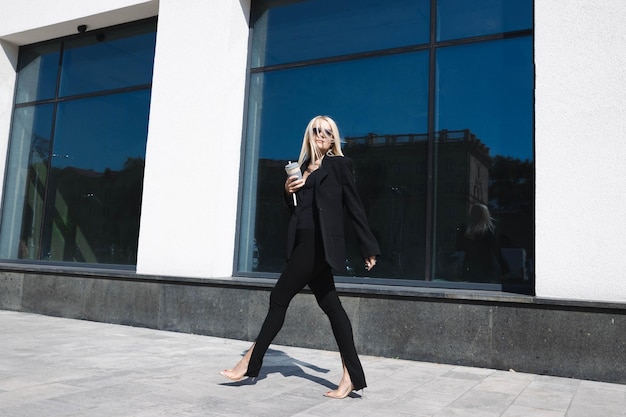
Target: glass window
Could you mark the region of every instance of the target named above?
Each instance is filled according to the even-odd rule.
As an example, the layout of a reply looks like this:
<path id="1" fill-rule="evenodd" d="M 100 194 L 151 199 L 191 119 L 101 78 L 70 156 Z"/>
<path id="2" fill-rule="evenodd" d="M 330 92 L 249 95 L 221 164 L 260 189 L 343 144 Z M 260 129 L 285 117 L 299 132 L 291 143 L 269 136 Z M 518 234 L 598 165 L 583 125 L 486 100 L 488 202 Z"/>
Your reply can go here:
<path id="1" fill-rule="evenodd" d="M 298 157 L 305 126 L 313 116 L 326 113 L 336 120 L 342 133 L 344 153 L 353 159 L 357 184 L 372 229 L 380 244 L 382 253 L 376 267 L 368 274 L 350 237 L 345 269 L 335 273 L 359 281 L 366 277 L 377 282 L 452 287 L 499 289 L 508 284 L 527 291 L 532 281 L 534 189 L 533 142 L 533 65 L 532 0 L 482 0 L 475 2 L 452 0 L 406 1 L 402 0 L 333 2 L 329 0 L 287 1 L 257 0 L 254 5 L 251 69 L 245 148 L 238 264 L 238 274 L 280 273 L 284 264 L 287 214 L 280 195 L 285 181 L 284 164 Z M 461 270 L 470 257 L 458 241 L 461 228 L 465 232 L 471 207 L 480 203 L 488 209 L 495 229 L 491 256 L 507 259 L 508 270 L 494 279 L 483 273 L 469 276 Z"/>
<path id="2" fill-rule="evenodd" d="M 532 28 L 533 16 L 533 1 L 523 0 L 437 0 L 437 40 L 439 41 L 508 32 Z"/>
<path id="3" fill-rule="evenodd" d="M 402 186 L 397 181 L 406 171 L 419 172 L 415 165 L 403 167 L 400 172 L 392 166 L 392 154 L 422 154 L 426 143 L 424 137 L 411 136 L 411 132 L 423 132 L 427 130 L 428 53 L 416 52 L 368 59 L 352 60 L 330 64 L 253 74 L 251 81 L 250 108 L 251 137 L 246 166 L 245 187 L 248 198 L 255 201 L 256 208 L 250 207 L 243 222 L 250 233 L 246 244 L 240 246 L 240 269 L 246 271 L 257 270 L 274 273 L 281 269 L 285 256 L 284 240 L 275 237 L 284 235 L 286 215 L 280 194 L 285 178 L 284 165 L 290 160 L 297 160 L 306 124 L 316 114 L 328 114 L 337 121 L 344 141 L 345 153 L 353 158 L 358 173 L 357 182 L 362 189 L 361 198 L 370 201 L 372 229 L 388 230 L 388 218 L 384 216 L 376 217 L 372 213 L 384 211 L 382 207 L 397 194 L 390 188 Z M 398 137 L 398 146 L 386 156 L 388 164 L 376 165 L 370 162 L 386 148 L 386 143 L 369 150 L 363 150 L 362 141 L 376 143 L 375 136 L 393 135 Z M 411 194 L 411 198 L 423 206 L 424 196 Z M 350 261 L 359 266 L 363 263 L 357 258 Z M 404 232 L 410 234 L 415 231 L 408 229 Z M 376 200 L 382 195 L 383 200 Z"/>
<path id="4" fill-rule="evenodd" d="M 492 154 L 504 155 L 524 159 L 532 159 L 533 145 L 532 139 L 533 129 L 533 91 L 534 85 L 532 51 L 532 39 L 525 37 L 437 49 L 437 76 L 438 84 L 436 99 L 436 130 L 456 130 L 469 129 L 481 139 L 490 149 Z"/>
<path id="5" fill-rule="evenodd" d="M 59 261 L 75 261 L 93 263 L 135 264 L 145 149 L 150 95 L 147 90 L 64 102 L 59 105 L 49 180 L 46 196 L 46 212 L 41 245 L 42 258 Z"/>
<path id="6" fill-rule="evenodd" d="M 102 264 L 132 265 L 136 263 L 137 245 L 150 95 L 150 88 L 156 29 L 155 20 L 151 20 L 54 41 L 47 44 L 22 47 L 19 68 L 27 72 L 25 77 L 20 71 L 17 91 L 4 196 L 0 242 L 0 258 Z M 55 87 L 46 104 L 34 104 L 26 100 L 35 101 L 44 97 L 37 88 L 29 86 L 28 80 L 39 80 L 39 85 Z M 32 62 L 52 60 L 49 50 L 64 51 L 63 58 L 57 52 L 56 63 L 33 67 Z M 75 95 L 64 99 L 59 92 L 62 88 L 52 67 L 61 68 L 65 93 Z M 37 93 L 20 94 L 20 90 Z"/>
<path id="7" fill-rule="evenodd" d="M 146 32 L 145 24 L 134 28 L 119 28 L 97 31 L 87 36 L 76 37 L 65 42 L 63 54 L 63 64 L 61 73 L 60 96 L 67 96 L 147 84 L 151 83 L 154 54 L 154 46 L 156 33 L 152 31 Z"/>
<path id="8" fill-rule="evenodd" d="M 252 67 L 259 67 L 340 55 L 399 47 L 428 42 L 429 36 L 430 0 L 397 0 L 393 1 L 381 0 L 328 0 L 306 1 L 291 0 L 278 2 L 268 1 L 256 1 L 252 61 Z"/>
<path id="9" fill-rule="evenodd" d="M 52 132 L 54 105 L 47 104 L 16 108 L 14 112 L 11 139 L 10 157 L 8 162 L 3 201 L 2 226 L 0 236 L 0 257 L 6 259 L 34 259 L 35 248 L 41 236 L 41 229 L 43 201 L 47 178 Z"/>
<path id="10" fill-rule="evenodd" d="M 524 37 L 451 47 L 441 48 L 437 51 L 437 77 L 439 86 L 436 99 L 437 161 L 436 182 L 437 186 L 434 235 L 434 278 L 438 280 L 459 280 L 476 282 L 507 283 L 521 282 L 529 279 L 529 262 L 534 258 L 533 209 L 533 88 L 532 39 Z M 467 238 L 466 233 L 472 219 L 467 216 L 475 205 L 483 205 L 494 220 L 494 234 L 489 254 L 475 254 L 480 243 Z M 452 162 L 458 167 L 454 173 L 444 169 L 446 163 Z M 445 212 L 447 206 L 455 207 L 453 212 Z"/>
<path id="11" fill-rule="evenodd" d="M 50 99 L 55 98 L 57 77 L 59 64 L 60 43 L 40 45 L 25 49 L 21 52 L 18 73 L 18 78 L 16 96 L 16 102 L 21 103 L 32 102 L 40 100 Z"/>

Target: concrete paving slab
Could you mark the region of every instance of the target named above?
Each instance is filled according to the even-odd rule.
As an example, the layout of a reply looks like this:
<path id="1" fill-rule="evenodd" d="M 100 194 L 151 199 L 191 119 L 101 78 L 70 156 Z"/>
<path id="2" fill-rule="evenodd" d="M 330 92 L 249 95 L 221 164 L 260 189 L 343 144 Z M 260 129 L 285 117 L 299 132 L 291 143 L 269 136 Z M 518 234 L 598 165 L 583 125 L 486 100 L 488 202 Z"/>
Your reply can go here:
<path id="1" fill-rule="evenodd" d="M 353 416 L 444 417 L 626 417 L 626 386 L 622 385 L 495 370 L 367 356 L 361 357 L 368 381 L 368 388 L 341 401 L 322 397 L 324 392 L 335 387 L 341 376 L 341 362 L 337 352 L 271 345 L 260 378 L 233 383 L 219 376 L 219 370 L 234 365 L 249 346 L 249 342 L 0 310 L 0 417 L 191 417 L 268 416 L 327 417 L 331 415 Z"/>

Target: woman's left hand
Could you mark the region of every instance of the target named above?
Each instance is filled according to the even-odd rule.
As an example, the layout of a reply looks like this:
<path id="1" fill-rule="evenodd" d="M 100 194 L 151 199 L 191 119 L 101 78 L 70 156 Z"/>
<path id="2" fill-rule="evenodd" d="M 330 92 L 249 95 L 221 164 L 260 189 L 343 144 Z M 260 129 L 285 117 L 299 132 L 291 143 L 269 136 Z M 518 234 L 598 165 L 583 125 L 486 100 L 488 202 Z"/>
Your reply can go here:
<path id="1" fill-rule="evenodd" d="M 367 271 L 370 271 L 376 264 L 377 260 L 375 255 L 365 259 L 365 267 Z"/>
<path id="2" fill-rule="evenodd" d="M 285 191 L 289 194 L 293 194 L 303 187 L 305 180 L 302 178 L 299 179 L 297 176 L 293 175 L 293 176 L 288 177 L 285 183 Z"/>

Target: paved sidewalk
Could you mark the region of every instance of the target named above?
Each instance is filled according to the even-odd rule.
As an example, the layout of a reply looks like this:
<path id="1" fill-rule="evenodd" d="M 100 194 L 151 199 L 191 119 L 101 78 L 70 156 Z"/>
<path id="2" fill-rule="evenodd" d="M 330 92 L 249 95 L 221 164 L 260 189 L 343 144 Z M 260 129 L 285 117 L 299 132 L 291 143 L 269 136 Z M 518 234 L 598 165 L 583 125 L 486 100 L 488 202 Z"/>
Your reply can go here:
<path id="1" fill-rule="evenodd" d="M 340 359 L 336 352 L 273 345 L 268 353 L 260 378 L 254 382 L 230 383 L 217 374 L 222 368 L 233 365 L 250 343 L 218 338 L 13 312 L 0 310 L 0 417 L 68 417 L 72 416 L 105 417 L 152 417 L 297 416 L 302 417 L 355 416 L 518 417 L 601 417 L 626 416 L 626 385 L 612 384 L 511 372 L 364 356 L 362 358 L 369 385 L 362 397 L 355 393 L 345 400 L 327 399 L 321 394 L 334 388 L 340 377 Z"/>

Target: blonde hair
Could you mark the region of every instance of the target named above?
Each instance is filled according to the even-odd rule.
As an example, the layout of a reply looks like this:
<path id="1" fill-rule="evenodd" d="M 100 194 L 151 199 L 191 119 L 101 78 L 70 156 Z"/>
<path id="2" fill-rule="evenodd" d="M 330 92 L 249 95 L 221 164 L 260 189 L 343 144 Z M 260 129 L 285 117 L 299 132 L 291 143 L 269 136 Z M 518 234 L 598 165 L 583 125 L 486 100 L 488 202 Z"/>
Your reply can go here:
<path id="1" fill-rule="evenodd" d="M 313 118 L 309 123 L 306 128 L 303 139 L 300 155 L 298 161 L 301 167 L 307 161 L 314 162 L 323 157 L 320 153 L 315 143 L 315 134 L 313 133 L 313 129 L 318 121 L 323 120 L 327 122 L 330 126 L 332 131 L 331 146 L 325 155 L 332 156 L 343 156 L 340 142 L 341 142 L 338 128 L 334 120 L 328 116 L 320 115 Z"/>
<path id="2" fill-rule="evenodd" d="M 469 214 L 469 224 L 465 232 L 465 236 L 471 239 L 477 236 L 487 233 L 488 231 L 494 233 L 495 229 L 494 220 L 491 216 L 488 207 L 483 204 L 474 204 L 471 208 Z"/>

